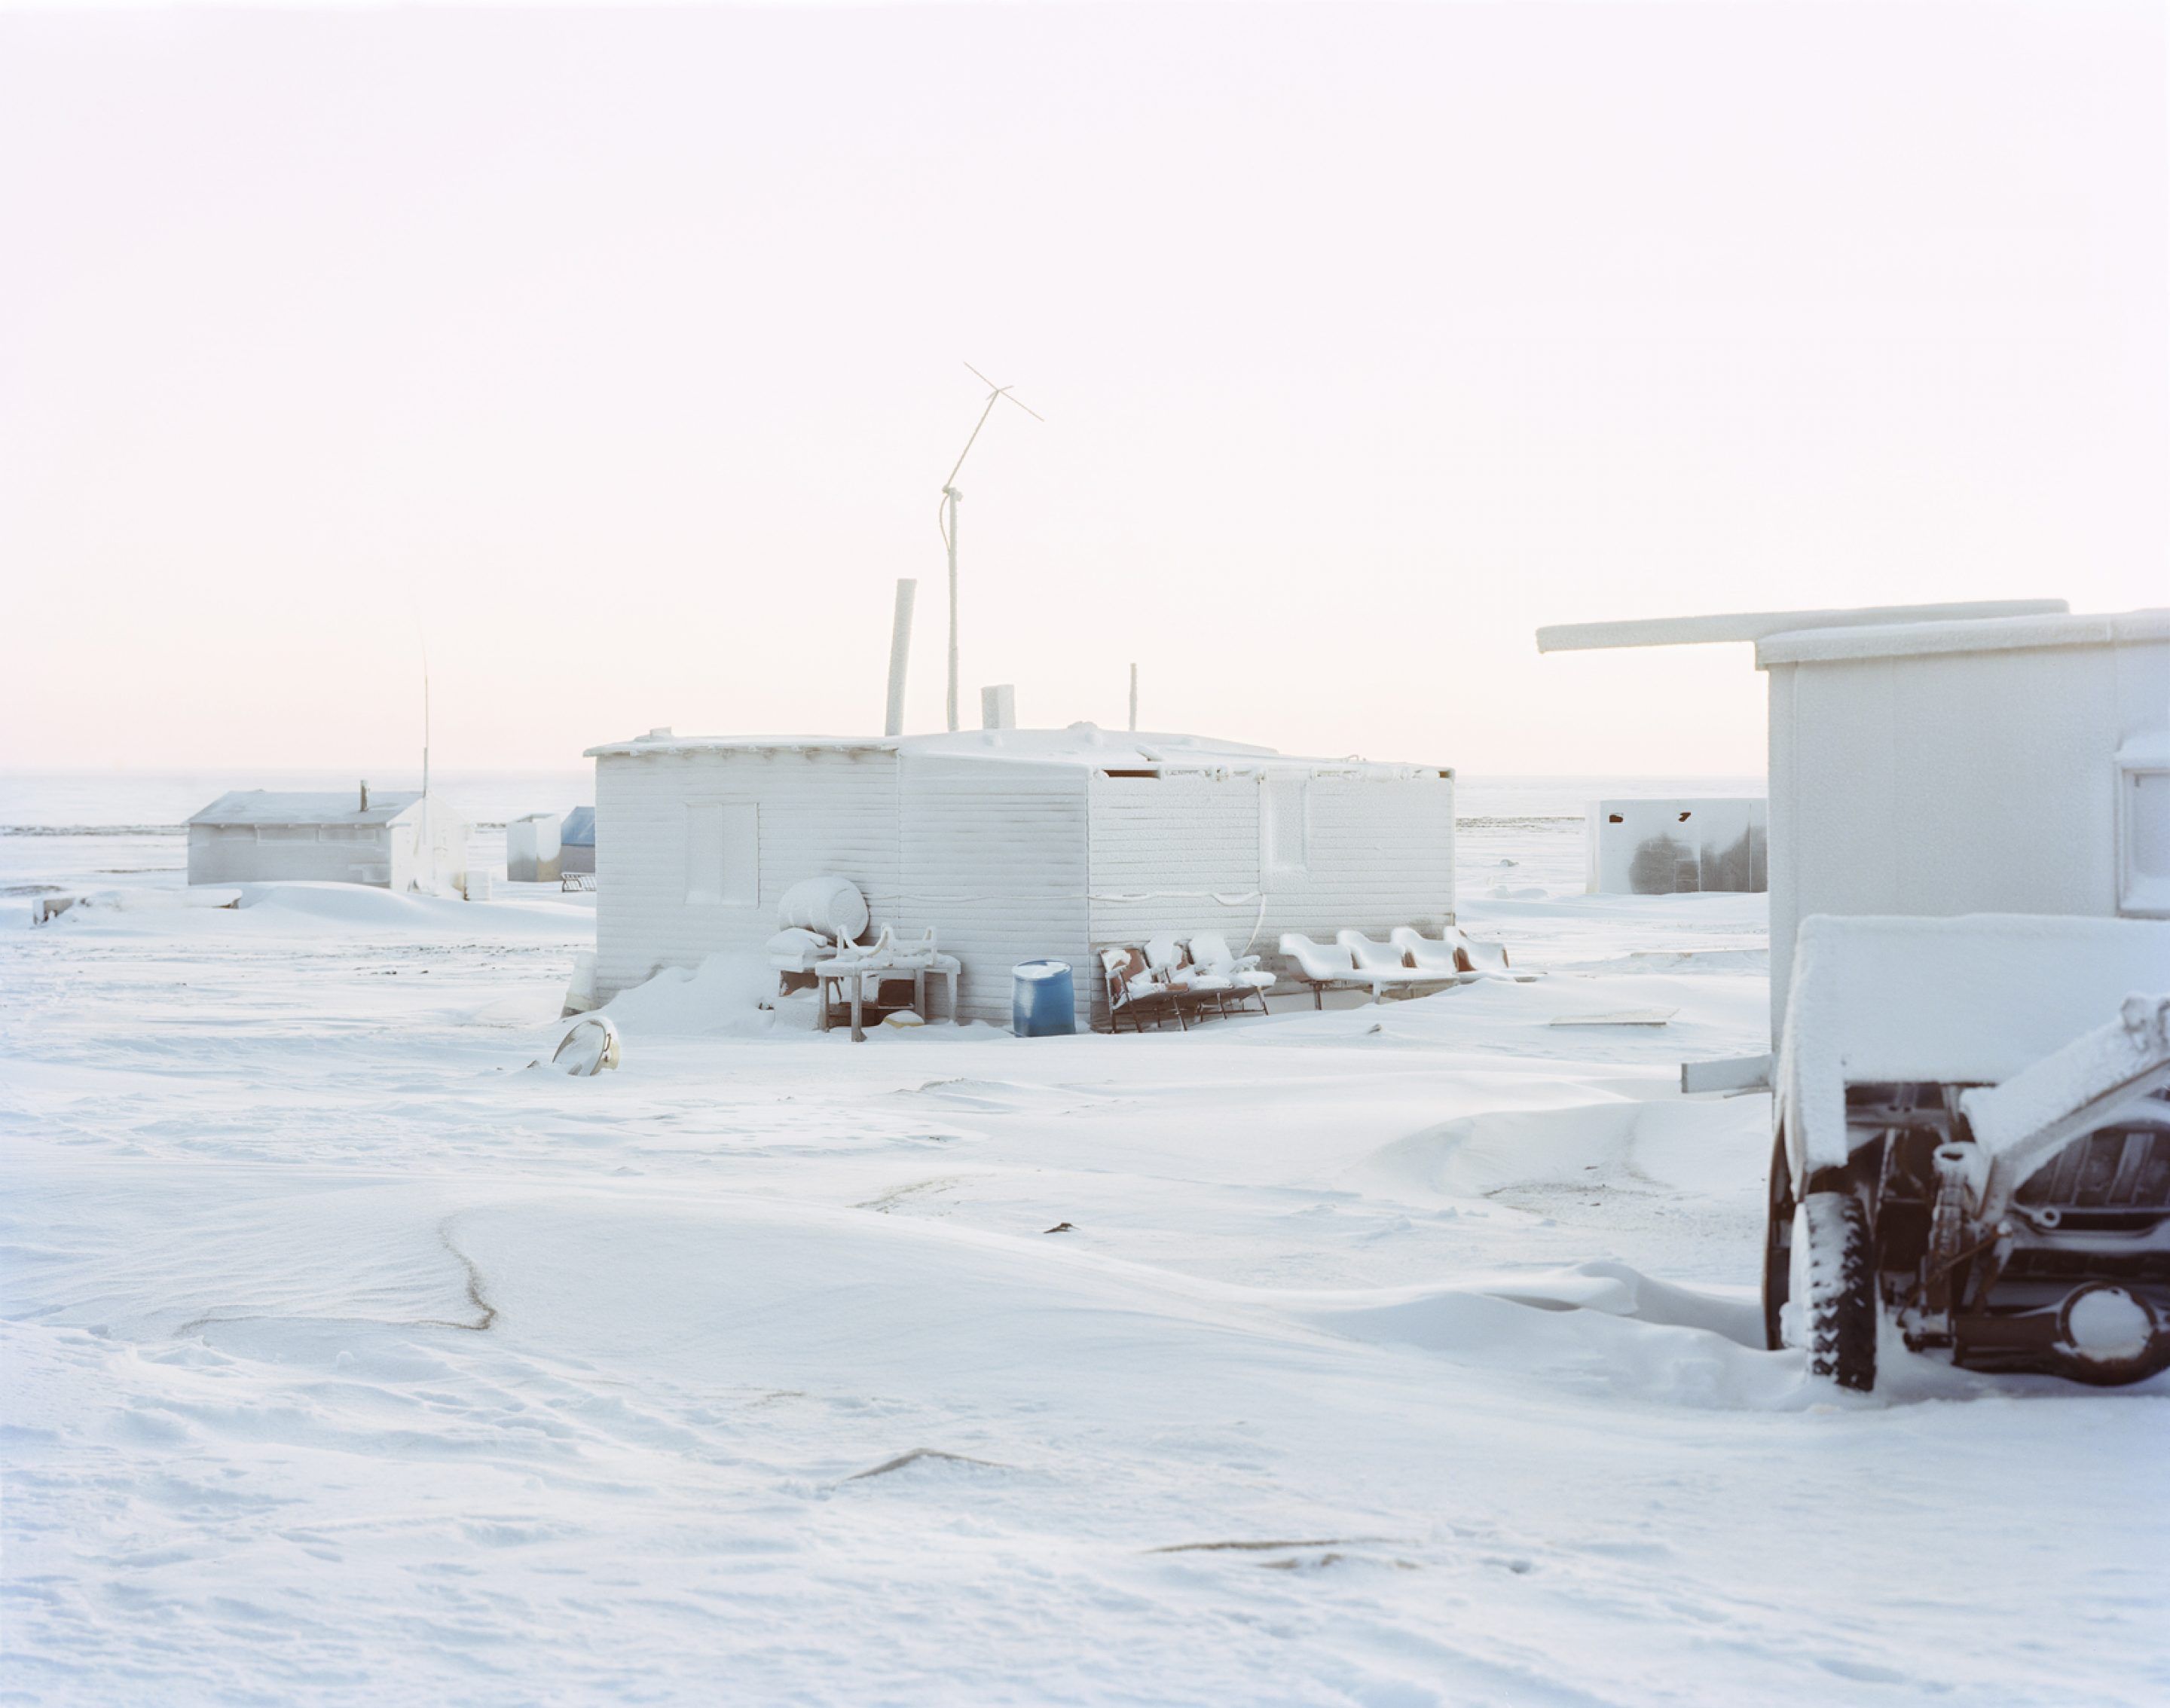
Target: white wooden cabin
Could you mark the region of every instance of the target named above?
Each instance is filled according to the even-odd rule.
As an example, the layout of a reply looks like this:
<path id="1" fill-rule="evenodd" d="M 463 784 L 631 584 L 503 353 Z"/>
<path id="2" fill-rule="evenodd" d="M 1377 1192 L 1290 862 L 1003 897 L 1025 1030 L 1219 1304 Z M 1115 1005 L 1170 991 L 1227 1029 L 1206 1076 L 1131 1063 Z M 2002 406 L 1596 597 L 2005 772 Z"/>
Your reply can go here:
<path id="1" fill-rule="evenodd" d="M 840 874 L 860 887 L 876 923 L 895 923 L 901 935 L 935 927 L 942 950 L 962 959 L 961 1017 L 1006 1021 L 1015 963 L 1049 956 L 1072 964 L 1081 1026 L 1105 1010 L 1095 950 L 1106 945 L 1211 928 L 1273 960 L 1282 931 L 1326 936 L 1350 926 L 1382 935 L 1398 924 L 1435 931 L 1453 919 L 1453 773 L 1445 767 L 1284 756 L 1268 750 L 1182 736 L 1116 734 L 1080 724 L 1059 732 L 1004 729 L 899 738 L 678 738 L 667 730 L 596 749 L 596 812 L 612 829 L 598 846 L 597 985 L 604 1000 L 667 967 L 692 968 L 712 952 L 760 949 L 775 931 L 782 893 L 801 878 Z"/>
<path id="2" fill-rule="evenodd" d="M 2170 609 L 2076 616 L 2056 600 L 1976 606 L 1772 613 L 1585 626 L 1539 631 L 1541 650 L 1721 640 L 1752 640 L 1769 685 L 1769 860 L 1773 1038 L 1780 1032 L 1799 922 L 1814 914 L 1948 916 L 1969 913 L 2170 918 Z"/>
<path id="3" fill-rule="evenodd" d="M 405 891 L 446 894 L 462 889 L 466 883 L 467 819 L 437 797 L 408 792 L 370 791 L 365 783 L 352 793 L 238 791 L 222 796 L 189 819 L 188 882 L 192 885 L 285 880 L 346 882 Z"/>

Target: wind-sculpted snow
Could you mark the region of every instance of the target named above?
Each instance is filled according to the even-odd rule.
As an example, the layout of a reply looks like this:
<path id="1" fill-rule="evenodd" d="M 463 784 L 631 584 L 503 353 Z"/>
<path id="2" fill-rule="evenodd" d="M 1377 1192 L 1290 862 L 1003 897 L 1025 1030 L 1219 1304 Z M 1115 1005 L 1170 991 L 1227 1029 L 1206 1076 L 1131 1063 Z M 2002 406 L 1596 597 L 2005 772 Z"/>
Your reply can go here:
<path id="1" fill-rule="evenodd" d="M 1757 1048 L 1763 985 L 1738 959 L 1698 969 L 1697 947 L 1742 947 L 1738 898 L 1501 916 L 1519 964 L 1678 955 L 1647 968 L 1147 1036 L 1016 1041 L 983 1026 L 848 1041 L 754 1021 L 756 992 L 719 968 L 614 1005 L 623 1063 L 593 1080 L 521 1072 L 564 1033 L 555 1008 L 588 916 L 570 904 L 442 905 L 282 894 L 244 909 L 123 910 L 0 938 L 0 1246 L 6 1490 L 1 1699 L 58 1703 L 376 1702 L 2157 1702 L 2167 1695 L 2163 1380 L 2119 1395 L 1957 1375 L 1888 1348 L 1889 1392 L 1841 1404 L 1762 1342 L 1756 1298 L 1768 1100 L 1681 1100 L 1677 1059 Z M 1598 1036 L 1548 1027 L 1553 1013 L 1657 1002 L 1679 1010 L 1666 1029 Z"/>

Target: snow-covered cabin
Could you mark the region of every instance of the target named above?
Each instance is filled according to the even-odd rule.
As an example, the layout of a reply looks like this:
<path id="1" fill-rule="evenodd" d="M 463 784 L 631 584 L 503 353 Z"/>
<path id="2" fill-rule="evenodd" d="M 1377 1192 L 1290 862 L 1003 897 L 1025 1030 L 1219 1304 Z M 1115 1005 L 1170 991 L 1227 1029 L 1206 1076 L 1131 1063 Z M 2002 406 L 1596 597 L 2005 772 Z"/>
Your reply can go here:
<path id="1" fill-rule="evenodd" d="M 602 998 L 719 951 L 759 949 L 774 931 L 783 892 L 804 878 L 839 874 L 859 886 L 875 920 L 911 934 L 934 926 L 941 949 L 963 960 L 960 1015 L 992 1021 L 1008 1017 L 1013 964 L 1049 956 L 1072 963 L 1081 1025 L 1105 1007 L 1094 950 L 1112 944 L 1211 928 L 1270 959 L 1283 931 L 1326 936 L 1345 926 L 1382 935 L 1396 924 L 1435 931 L 1453 918 L 1453 773 L 1441 766 L 1283 756 L 1269 750 L 1184 736 L 1104 733 L 1088 724 L 1054 731 L 1003 729 L 897 738 L 679 738 L 668 730 L 596 748 L 596 809 L 612 827 L 598 851 L 597 985 Z"/>
<path id="2" fill-rule="evenodd" d="M 189 819 L 188 882 L 195 884 L 300 879 L 354 883 L 404 892 L 449 893 L 464 889 L 468 820 L 434 794 L 370 790 L 365 783 L 352 793 L 232 792 L 220 798 Z"/>
<path id="3" fill-rule="evenodd" d="M 1750 614 L 1540 630 L 1541 650 L 1727 640 L 1753 642 L 1769 689 L 1769 859 L 1774 1038 L 1780 1032 L 1799 922 L 1815 914 L 1949 916 L 1966 912 L 2170 918 L 2170 609 L 2085 616 L 2048 600 L 1992 605 Z"/>

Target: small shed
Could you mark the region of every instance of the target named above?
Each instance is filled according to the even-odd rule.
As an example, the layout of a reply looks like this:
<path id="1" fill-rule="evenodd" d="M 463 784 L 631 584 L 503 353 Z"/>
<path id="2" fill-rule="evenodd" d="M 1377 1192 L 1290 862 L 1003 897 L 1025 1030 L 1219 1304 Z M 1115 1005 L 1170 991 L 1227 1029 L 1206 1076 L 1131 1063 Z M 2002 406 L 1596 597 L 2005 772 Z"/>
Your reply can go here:
<path id="1" fill-rule="evenodd" d="M 592 806 L 576 806 L 566 814 L 559 829 L 560 873 L 592 874 L 596 869 L 596 813 Z"/>
<path id="2" fill-rule="evenodd" d="M 1760 893 L 1767 889 L 1766 802 L 1758 798 L 1605 799 L 1589 803 L 1586 829 L 1586 892 L 1592 894 L 1653 894 L 1704 892 Z"/>
<path id="3" fill-rule="evenodd" d="M 597 988 L 602 998 L 719 951 L 760 949 L 773 932 L 782 894 L 801 878 L 847 877 L 863 893 L 875 920 L 914 937 L 929 927 L 963 964 L 961 1017 L 1007 1020 L 1014 963 L 1050 956 L 1072 963 L 1081 1024 L 1105 1011 L 1094 950 L 1166 932 L 1219 929 L 1235 948 L 1272 954 L 1283 931 L 1328 937 L 1345 926 L 1381 935 L 1398 924 L 1435 931 L 1454 919 L 1452 771 L 1440 766 L 1285 756 L 1268 749 L 1185 736 L 1119 734 L 1083 724 L 1055 731 L 1002 729 L 901 738 L 680 738 L 666 729 L 595 749 L 597 812 L 613 825 L 609 844 L 598 849 Z"/>
<path id="4" fill-rule="evenodd" d="M 506 828 L 507 881 L 522 883 L 555 883 L 560 880 L 562 869 L 559 815 L 553 813 L 528 814 L 508 822 Z"/>
<path id="5" fill-rule="evenodd" d="M 2073 615 L 2058 600 L 1970 606 L 1744 614 L 1540 630 L 1541 650 L 1727 640 L 1753 642 L 1769 688 L 1769 856 L 1773 1038 L 1781 1031 L 1798 925 L 1814 914 L 1943 916 L 1974 913 L 2170 918 L 2170 610 Z"/>
<path id="6" fill-rule="evenodd" d="M 193 885 L 283 880 L 343 881 L 406 892 L 449 894 L 464 889 L 468 821 L 436 796 L 409 792 L 371 791 L 363 783 L 353 793 L 236 791 L 221 797 L 189 819 L 188 882 Z"/>

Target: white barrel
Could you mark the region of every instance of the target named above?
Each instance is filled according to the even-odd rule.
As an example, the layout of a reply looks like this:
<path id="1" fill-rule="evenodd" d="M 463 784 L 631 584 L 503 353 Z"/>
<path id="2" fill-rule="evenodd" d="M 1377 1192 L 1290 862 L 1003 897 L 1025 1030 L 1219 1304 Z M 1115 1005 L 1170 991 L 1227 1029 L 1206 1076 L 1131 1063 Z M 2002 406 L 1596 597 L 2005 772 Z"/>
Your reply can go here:
<path id="1" fill-rule="evenodd" d="M 842 942 L 854 942 L 864 932 L 870 917 L 867 904 L 858 887 L 845 878 L 831 875 L 801 881 L 785 891 L 779 907 L 778 923 L 783 928 L 796 927 L 817 931 Z"/>

